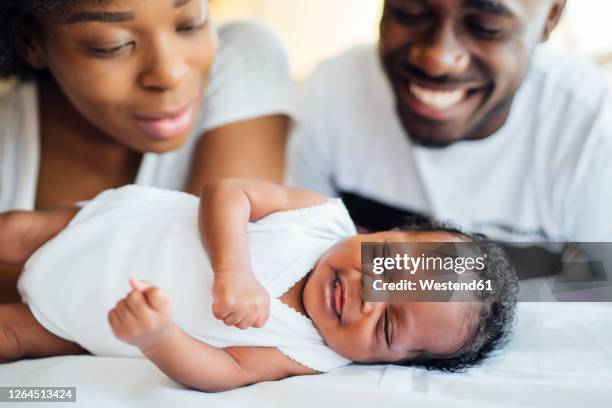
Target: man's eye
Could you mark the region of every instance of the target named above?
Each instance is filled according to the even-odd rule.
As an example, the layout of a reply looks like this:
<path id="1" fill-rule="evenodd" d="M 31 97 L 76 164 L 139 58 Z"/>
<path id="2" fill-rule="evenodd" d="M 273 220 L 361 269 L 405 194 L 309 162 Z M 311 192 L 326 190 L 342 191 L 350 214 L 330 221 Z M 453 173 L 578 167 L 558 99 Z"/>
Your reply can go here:
<path id="1" fill-rule="evenodd" d="M 410 25 L 418 24 L 424 20 L 426 16 L 423 14 L 412 14 L 400 12 L 395 12 L 395 16 L 398 21 L 403 24 Z"/>
<path id="2" fill-rule="evenodd" d="M 409 12 L 398 7 L 387 4 L 387 9 L 399 23 L 409 25 L 414 25 L 420 23 L 429 16 L 424 12 Z"/>
<path id="3" fill-rule="evenodd" d="M 492 27 L 484 25 L 474 20 L 468 19 L 466 22 L 467 27 L 478 36 L 487 39 L 495 39 L 503 37 L 504 31 L 496 27 Z"/>

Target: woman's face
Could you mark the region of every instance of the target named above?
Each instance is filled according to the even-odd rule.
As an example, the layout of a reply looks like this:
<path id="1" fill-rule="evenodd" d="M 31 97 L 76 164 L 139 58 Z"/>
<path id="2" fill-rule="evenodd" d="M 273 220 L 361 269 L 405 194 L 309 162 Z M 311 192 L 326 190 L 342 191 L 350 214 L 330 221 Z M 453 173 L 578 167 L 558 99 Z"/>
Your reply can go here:
<path id="1" fill-rule="evenodd" d="M 38 47 L 41 63 L 48 69 L 67 98 L 81 115 L 105 134 L 127 147 L 142 152 L 162 152 L 178 149 L 189 137 L 202 100 L 216 52 L 216 39 L 209 20 L 207 0 L 93 0 L 80 2 L 65 13 L 56 13 L 44 21 Z"/>
<path id="2" fill-rule="evenodd" d="M 338 353 L 355 362 L 395 362 L 413 358 L 423 353 L 442 354 L 454 353 L 463 345 L 473 330 L 475 321 L 474 311 L 478 305 L 472 302 L 363 302 L 361 296 L 361 242 L 463 242 L 464 238 L 449 233 L 436 231 L 412 232 L 399 232 L 391 231 L 367 235 L 359 235 L 348 239 L 331 248 L 320 260 L 310 276 L 303 291 L 303 302 L 308 314 L 327 344 Z"/>

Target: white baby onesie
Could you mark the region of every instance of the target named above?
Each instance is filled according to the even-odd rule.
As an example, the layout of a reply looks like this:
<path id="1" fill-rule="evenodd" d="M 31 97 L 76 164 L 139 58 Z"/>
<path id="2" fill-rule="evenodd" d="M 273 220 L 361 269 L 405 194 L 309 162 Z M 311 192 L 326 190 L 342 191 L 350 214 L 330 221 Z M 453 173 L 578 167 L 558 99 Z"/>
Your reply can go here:
<path id="1" fill-rule="evenodd" d="M 128 277 L 142 279 L 162 288 L 170 296 L 175 322 L 195 338 L 217 347 L 240 346 L 263 346 L 276 347 L 290 358 L 310 368 L 323 372 L 348 364 L 348 360 L 328 348 L 311 321 L 277 299 L 309 272 L 323 253 L 340 240 L 357 232 L 341 200 L 330 200 L 318 206 L 272 214 L 246 226 L 253 273 L 271 296 L 270 317 L 264 328 L 242 331 L 215 319 L 211 312 L 213 274 L 207 255 L 202 246 L 198 229 L 198 198 L 185 193 L 140 186 L 128 186 L 119 189 L 106 191 L 85 205 L 64 231 L 37 251 L 27 263 L 18 285 L 23 301 L 27 302 L 37 320 L 52 333 L 79 344 L 93 354 L 104 356 L 143 356 L 138 349 L 116 339 L 107 321 L 107 312 L 130 291 Z"/>

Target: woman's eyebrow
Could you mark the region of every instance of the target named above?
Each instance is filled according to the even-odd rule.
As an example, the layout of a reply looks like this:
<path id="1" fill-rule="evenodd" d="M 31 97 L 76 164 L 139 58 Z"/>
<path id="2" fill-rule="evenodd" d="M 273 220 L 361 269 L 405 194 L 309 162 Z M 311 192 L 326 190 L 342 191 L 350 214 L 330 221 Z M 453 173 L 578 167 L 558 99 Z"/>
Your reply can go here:
<path id="1" fill-rule="evenodd" d="M 132 20 L 135 18 L 135 13 L 131 11 L 110 12 L 104 11 L 85 11 L 81 12 L 76 12 L 67 17 L 65 21 L 66 24 L 70 24 L 86 22 L 124 22 Z M 173 0 L 173 8 L 178 8 L 183 6 L 192 1 L 193 0 Z"/>
<path id="2" fill-rule="evenodd" d="M 133 20 L 135 17 L 135 13 L 130 11 L 122 12 L 115 12 L 95 11 L 90 12 L 76 12 L 67 17 L 64 24 L 72 24 L 86 22 L 123 22 Z"/>
<path id="3" fill-rule="evenodd" d="M 178 8 L 192 1 L 190 0 L 174 0 L 174 8 Z"/>

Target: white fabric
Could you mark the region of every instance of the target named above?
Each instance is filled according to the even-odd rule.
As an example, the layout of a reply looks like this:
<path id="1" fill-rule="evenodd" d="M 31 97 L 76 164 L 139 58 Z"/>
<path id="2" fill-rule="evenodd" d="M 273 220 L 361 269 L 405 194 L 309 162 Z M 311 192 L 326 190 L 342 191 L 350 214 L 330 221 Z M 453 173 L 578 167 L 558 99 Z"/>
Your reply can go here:
<path id="1" fill-rule="evenodd" d="M 219 48 L 213 68 L 211 80 L 206 91 L 203 107 L 193 134 L 186 144 L 176 151 L 161 154 L 149 153 L 144 155 L 135 182 L 137 184 L 180 190 L 184 188 L 188 175 L 193 151 L 201 135 L 211 130 L 233 122 L 274 114 L 294 115 L 293 87 L 285 54 L 283 48 L 275 36 L 261 25 L 253 22 L 241 22 L 222 25 L 218 28 Z M 0 212 L 15 209 L 33 209 L 38 179 L 40 155 L 38 103 L 36 86 L 34 82 L 16 84 L 0 95 Z"/>
<path id="2" fill-rule="evenodd" d="M 354 49 L 321 65 L 301 89 L 299 125 L 290 141 L 290 184 L 315 189 L 329 196 L 349 192 L 398 208 L 440 219 L 453 220 L 469 230 L 476 230 L 498 240 L 523 242 L 544 241 L 612 241 L 612 224 L 610 216 L 612 205 L 612 95 L 604 73 L 592 64 L 541 46 L 536 49 L 530 70 L 516 96 L 509 119 L 497 133 L 481 141 L 463 141 L 441 149 L 430 149 L 415 145 L 409 140 L 396 115 L 395 100 L 373 45 Z"/>
<path id="3" fill-rule="evenodd" d="M 335 406 L 350 407 L 445 408 L 449 407 L 482 408 L 498 407 L 537 408 L 607 408 L 610 404 L 610 386 L 612 379 L 612 304 L 519 304 L 517 325 L 514 338 L 505 350 L 479 367 L 460 373 L 429 372 L 422 369 L 392 366 L 347 366 L 322 375 L 294 377 L 278 382 L 267 382 L 229 392 L 208 394 L 184 388 L 169 379 L 147 360 L 81 356 L 28 360 L 0 366 L 0 383 L 4 386 L 48 386 L 57 385 L 77 387 L 77 405 L 87 407 L 137 407 L 164 408 L 169 406 L 192 407 L 302 407 L 306 408 Z"/>
<path id="4" fill-rule="evenodd" d="M 142 356 L 138 349 L 116 339 L 107 322 L 108 311 L 129 292 L 129 276 L 145 280 L 165 290 L 171 299 L 174 321 L 194 338 L 218 347 L 239 346 L 264 346 L 277 347 L 288 356 L 306 366 L 319 371 L 328 371 L 350 362 L 329 349 L 310 320 L 284 304 L 278 298 L 311 270 L 321 255 L 337 242 L 355 233 L 353 224 L 341 201 L 334 198 L 319 206 L 272 214 L 247 226 L 247 232 L 253 273 L 271 295 L 270 317 L 264 328 L 243 330 L 226 326 L 211 314 L 213 271 L 201 243 L 198 227 L 198 198 L 185 193 L 139 186 L 129 186 L 119 189 L 106 191 L 87 204 L 61 233 L 33 255 L 27 263 L 18 284 L 21 295 L 38 321 L 48 330 L 61 337 L 78 343 L 93 354 L 105 356 Z"/>

